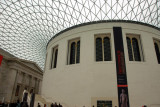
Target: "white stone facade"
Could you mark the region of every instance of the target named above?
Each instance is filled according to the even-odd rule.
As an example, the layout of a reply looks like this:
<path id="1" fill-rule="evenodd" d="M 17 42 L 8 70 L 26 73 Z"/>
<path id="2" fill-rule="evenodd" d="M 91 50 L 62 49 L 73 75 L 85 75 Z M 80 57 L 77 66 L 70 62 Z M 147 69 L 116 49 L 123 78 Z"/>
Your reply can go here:
<path id="1" fill-rule="evenodd" d="M 0 53 L 3 57 L 3 59 L 0 68 L 0 88 L 0 100 L 1 102 L 4 97 L 4 101 L 7 102 L 14 102 L 18 100 L 22 101 L 22 94 L 25 88 L 30 92 L 32 91 L 33 92 L 37 94 L 40 94 L 41 92 L 41 86 L 42 82 L 43 74 L 42 70 L 33 62 L 20 59 L 17 58 L 5 51 L 1 49 L 0 48 Z M 16 88 L 19 87 L 19 89 Z"/>
<path id="2" fill-rule="evenodd" d="M 59 35 L 50 41 L 47 48 L 47 56 L 44 75 L 43 82 L 42 91 L 42 95 L 51 98 L 67 107 L 83 107 L 85 104 L 85 107 L 90 107 L 92 106 L 97 107 L 97 100 L 108 100 L 112 101 L 112 107 L 118 106 L 117 78 L 116 71 L 115 51 L 113 31 L 113 27 L 122 27 L 122 32 L 124 48 L 125 59 L 127 76 L 128 82 L 128 91 L 129 95 L 130 107 L 142 107 L 143 105 L 147 105 L 147 107 L 152 107 L 152 105 L 160 104 L 160 64 L 158 64 L 154 46 L 153 38 L 154 39 L 160 40 L 160 31 L 154 28 L 147 26 L 139 24 L 131 23 L 110 22 L 106 23 L 100 23 L 87 25 L 74 28 L 64 32 Z M 111 41 L 111 61 L 107 61 L 95 62 L 95 34 L 109 34 Z M 126 38 L 127 35 L 138 35 L 141 42 L 141 46 L 140 48 L 142 60 L 140 61 L 129 61 L 127 45 Z M 80 38 L 80 63 L 76 64 L 68 65 L 68 42 L 76 38 Z M 58 46 L 57 68 L 50 69 L 52 52 L 52 48 Z"/>

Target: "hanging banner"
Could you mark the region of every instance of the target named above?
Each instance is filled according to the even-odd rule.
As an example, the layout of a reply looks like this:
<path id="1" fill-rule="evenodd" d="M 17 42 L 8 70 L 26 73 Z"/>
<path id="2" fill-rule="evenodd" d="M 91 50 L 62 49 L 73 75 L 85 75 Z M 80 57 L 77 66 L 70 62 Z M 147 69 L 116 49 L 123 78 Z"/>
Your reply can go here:
<path id="1" fill-rule="evenodd" d="M 2 62 L 3 57 L 4 56 L 0 55 L 0 67 Z"/>
<path id="2" fill-rule="evenodd" d="M 114 39 L 115 49 L 116 63 L 117 77 L 117 81 L 118 95 L 119 107 L 129 107 L 129 102 L 128 87 L 127 81 L 126 68 L 125 62 L 124 51 L 123 42 L 122 35 L 122 31 L 121 27 L 113 27 Z"/>

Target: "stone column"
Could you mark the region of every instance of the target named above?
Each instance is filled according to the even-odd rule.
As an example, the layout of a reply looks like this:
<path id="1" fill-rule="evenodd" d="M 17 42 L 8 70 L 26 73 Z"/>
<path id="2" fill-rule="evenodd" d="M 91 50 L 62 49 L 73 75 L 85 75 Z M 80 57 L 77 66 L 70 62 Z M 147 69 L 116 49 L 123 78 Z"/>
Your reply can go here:
<path id="1" fill-rule="evenodd" d="M 25 86 L 25 85 L 26 79 L 25 81 L 26 77 L 26 73 L 23 73 L 22 85 Z"/>
<path id="2" fill-rule="evenodd" d="M 38 94 L 39 92 L 39 82 L 40 80 L 36 78 L 35 89 L 35 93 Z"/>
<path id="3" fill-rule="evenodd" d="M 22 97 L 25 86 L 25 80 L 26 74 L 24 73 L 22 73 L 22 83 L 21 81 L 22 85 L 21 83 L 20 94 L 19 95 L 21 99 L 19 100 L 22 101 Z"/>
<path id="4" fill-rule="evenodd" d="M 39 84 L 40 80 L 38 78 L 37 83 L 37 94 L 39 94 Z"/>
<path id="5" fill-rule="evenodd" d="M 29 91 L 30 87 L 30 75 L 26 74 L 25 81 L 26 79 L 25 84 L 26 87 L 27 85 L 27 91 Z"/>
<path id="6" fill-rule="evenodd" d="M 35 78 L 35 94 L 37 94 L 37 78 Z"/>
<path id="7" fill-rule="evenodd" d="M 16 94 L 17 82 L 17 81 L 19 77 L 20 73 L 17 69 L 16 74 L 14 84 L 12 92 L 11 101 L 12 102 L 13 102 L 19 98 L 17 97 L 16 99 L 15 92 Z"/>
<path id="8" fill-rule="evenodd" d="M 32 88 L 32 78 L 33 78 L 30 74 L 29 79 L 29 93 Z"/>
<path id="9" fill-rule="evenodd" d="M 39 90 L 38 94 L 41 94 L 41 90 L 42 84 L 42 80 L 39 80 Z"/>

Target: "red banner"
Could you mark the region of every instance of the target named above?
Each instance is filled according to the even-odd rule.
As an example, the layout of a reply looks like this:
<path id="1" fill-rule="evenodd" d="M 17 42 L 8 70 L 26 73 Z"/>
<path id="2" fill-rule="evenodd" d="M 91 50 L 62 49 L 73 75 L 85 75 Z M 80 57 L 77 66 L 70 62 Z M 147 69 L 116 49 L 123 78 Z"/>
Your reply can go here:
<path id="1" fill-rule="evenodd" d="M 3 57 L 4 56 L 0 55 L 0 67 L 1 65 L 1 64 Z"/>
<path id="2" fill-rule="evenodd" d="M 128 87 L 127 79 L 126 68 L 125 61 L 124 50 L 123 41 L 122 28 L 120 27 L 113 27 L 114 39 L 115 48 L 116 62 L 117 77 L 117 81 L 118 95 L 119 103 L 119 107 L 130 107 L 129 102 Z"/>

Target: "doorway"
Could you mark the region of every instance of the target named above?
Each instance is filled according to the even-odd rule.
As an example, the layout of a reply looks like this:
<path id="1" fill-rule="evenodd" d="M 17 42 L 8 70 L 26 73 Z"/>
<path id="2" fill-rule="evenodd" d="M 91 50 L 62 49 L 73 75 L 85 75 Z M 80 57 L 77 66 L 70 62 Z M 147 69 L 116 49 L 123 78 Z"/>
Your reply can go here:
<path id="1" fill-rule="evenodd" d="M 112 101 L 106 100 L 98 100 L 97 103 L 97 107 L 112 107 Z"/>

